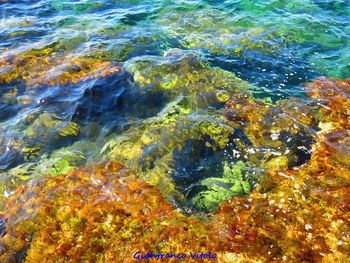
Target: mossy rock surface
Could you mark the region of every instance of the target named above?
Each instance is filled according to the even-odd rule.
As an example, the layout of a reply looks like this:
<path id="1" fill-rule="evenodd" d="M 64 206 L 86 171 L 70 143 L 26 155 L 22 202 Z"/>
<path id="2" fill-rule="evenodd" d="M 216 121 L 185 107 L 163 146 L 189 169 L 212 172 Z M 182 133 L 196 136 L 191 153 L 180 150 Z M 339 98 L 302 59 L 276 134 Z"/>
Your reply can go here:
<path id="1" fill-rule="evenodd" d="M 202 107 L 207 104 L 223 103 L 232 95 L 241 90 L 248 88 L 248 83 L 235 76 L 233 73 L 217 68 L 209 66 L 205 60 L 203 60 L 198 52 L 188 50 L 172 49 L 164 53 L 164 56 L 143 56 L 131 59 L 125 62 L 123 69 L 132 75 L 137 87 L 146 88 L 152 92 L 161 91 L 171 97 L 182 95 L 190 97 L 190 103 L 198 107 Z"/>

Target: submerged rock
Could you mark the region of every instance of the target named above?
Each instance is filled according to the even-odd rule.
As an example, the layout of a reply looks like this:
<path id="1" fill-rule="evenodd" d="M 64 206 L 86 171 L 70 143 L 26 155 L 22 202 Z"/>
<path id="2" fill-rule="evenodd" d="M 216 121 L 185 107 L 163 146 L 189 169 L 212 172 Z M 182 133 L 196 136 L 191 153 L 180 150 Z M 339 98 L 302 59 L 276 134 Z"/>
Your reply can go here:
<path id="1" fill-rule="evenodd" d="M 182 100 L 177 103 L 171 103 L 164 108 L 156 117 L 150 118 L 139 124 L 133 126 L 121 135 L 112 137 L 101 151 L 110 158 L 124 163 L 129 167 L 137 171 L 140 176 L 149 183 L 158 187 L 166 197 L 174 195 L 175 191 L 175 185 L 172 177 L 175 172 L 176 160 L 176 153 L 182 149 L 191 140 L 201 140 L 205 142 L 206 147 L 216 150 L 224 148 L 228 142 L 229 138 L 233 131 L 229 126 L 225 125 L 221 118 L 220 113 L 215 110 L 204 112 L 203 115 L 197 114 L 198 115 L 191 114 L 192 110 L 182 106 Z"/>
<path id="2" fill-rule="evenodd" d="M 63 121 L 54 114 L 44 113 L 37 116 L 35 114 L 28 117 L 27 124 L 23 130 L 15 131 L 12 133 L 0 133 L 0 154 L 2 155 L 0 158 L 0 175 L 6 182 L 8 176 L 25 180 L 36 173 L 36 175 L 43 174 L 33 167 L 40 166 L 39 158 L 43 159 L 47 152 L 49 152 L 56 148 L 58 145 L 62 146 L 70 144 L 79 134 L 80 127 L 74 122 Z M 71 157 L 74 159 L 78 158 L 77 154 Z M 4 191 L 0 195 L 0 199 L 3 197 Z M 53 169 L 48 173 L 53 174 Z M 65 170 L 59 169 L 62 173 Z M 25 126 L 22 122 L 21 126 Z"/>
<path id="3" fill-rule="evenodd" d="M 10 169 L 6 169 L 0 172 L 0 209 L 3 208 L 4 203 L 8 197 L 19 186 L 30 180 L 40 178 L 46 176 L 56 176 L 66 174 L 72 170 L 84 164 L 96 161 L 100 158 L 100 149 L 97 143 L 86 141 L 78 141 L 68 147 L 63 147 L 48 153 L 36 154 L 36 160 L 24 160 L 25 162 L 20 164 L 16 162 L 16 166 Z"/>
<path id="4" fill-rule="evenodd" d="M 278 51 L 278 48 L 268 41 L 268 33 L 261 27 L 254 27 L 254 25 L 245 25 L 239 21 L 240 16 L 234 17 L 219 10 L 206 8 L 201 10 L 184 10 L 186 11 L 169 10 L 169 8 L 164 11 L 164 15 L 160 17 L 158 22 L 168 34 L 179 39 L 179 41 L 184 48 L 201 49 L 205 49 L 214 54 L 227 55 L 234 57 L 240 56 L 243 51 L 250 50 L 257 50 L 269 53 Z"/>
<path id="5" fill-rule="evenodd" d="M 90 161 L 95 161 L 99 156 L 99 147 L 95 143 L 87 141 L 78 141 L 68 147 L 63 147 L 53 151 L 49 154 L 45 153 L 41 155 L 39 159 L 34 162 L 28 162 L 17 166 L 2 174 L 9 174 L 15 177 L 25 180 L 42 177 L 43 176 L 55 176 L 65 174 L 73 169 L 78 167 Z"/>
<path id="6" fill-rule="evenodd" d="M 14 81 L 24 81 L 29 87 L 33 87 L 38 84 L 53 85 L 59 85 L 74 84 L 80 81 L 106 76 L 119 71 L 119 66 L 114 63 L 93 58 L 81 55 L 73 55 L 67 53 L 75 48 L 86 39 L 77 37 L 69 40 L 64 40 L 45 47 L 41 49 L 35 49 L 19 52 L 14 51 L 3 54 L 0 58 L 0 84 L 10 83 Z"/>
<path id="7" fill-rule="evenodd" d="M 71 139 L 78 136 L 80 128 L 75 122 L 67 122 L 62 120 L 57 116 L 53 114 L 47 113 L 43 113 L 37 116 L 33 115 L 28 116 L 27 120 L 28 124 L 26 128 L 16 135 L 12 135 L 12 137 L 7 144 L 5 144 L 8 149 L 15 149 L 19 151 L 27 157 L 25 159 L 31 160 L 30 156 L 37 154 L 43 149 L 47 149 L 51 147 L 59 141 L 63 139 L 68 143 L 70 138 Z M 33 118 L 35 120 L 30 120 Z M 15 138 L 19 138 L 16 140 Z"/>
<path id="8" fill-rule="evenodd" d="M 173 49 L 166 52 L 163 57 L 159 56 L 145 56 L 132 59 L 125 62 L 123 69 L 132 74 L 137 89 L 143 89 L 147 92 L 162 93 L 171 101 L 155 116 L 134 124 L 126 131 L 120 135 L 112 136 L 102 151 L 112 159 L 119 161 L 138 171 L 139 175 L 149 183 L 158 186 L 166 197 L 171 196 L 176 190 L 178 182 L 174 183 L 173 178 L 177 176 L 177 154 L 191 141 L 200 141 L 204 143 L 202 149 L 207 148 L 216 151 L 225 148 L 234 129 L 224 123 L 220 110 L 228 98 L 237 92 L 248 87 L 248 83 L 238 78 L 233 74 L 218 68 L 212 68 L 201 58 L 197 52 L 178 49 Z"/>
<path id="9" fill-rule="evenodd" d="M 76 123 L 72 122 L 65 122 L 61 121 L 58 117 L 52 114 L 47 113 L 43 113 L 37 117 L 32 123 L 29 127 L 24 130 L 23 133 L 30 138 L 46 142 L 51 142 L 53 141 L 52 137 L 70 137 L 68 136 L 76 137 L 79 133 L 79 127 Z"/>
<path id="10" fill-rule="evenodd" d="M 248 83 L 235 76 L 233 73 L 217 68 L 208 66 L 204 60 L 202 60 L 198 52 L 188 50 L 172 49 L 164 53 L 164 57 L 158 56 L 143 56 L 131 59 L 125 62 L 123 69 L 133 75 L 134 80 L 139 88 L 146 88 L 152 92 L 161 91 L 173 98 L 177 96 L 182 95 L 189 97 L 190 106 L 195 107 L 202 107 L 208 104 L 213 105 L 225 102 L 230 96 L 239 91 L 248 87 Z"/>

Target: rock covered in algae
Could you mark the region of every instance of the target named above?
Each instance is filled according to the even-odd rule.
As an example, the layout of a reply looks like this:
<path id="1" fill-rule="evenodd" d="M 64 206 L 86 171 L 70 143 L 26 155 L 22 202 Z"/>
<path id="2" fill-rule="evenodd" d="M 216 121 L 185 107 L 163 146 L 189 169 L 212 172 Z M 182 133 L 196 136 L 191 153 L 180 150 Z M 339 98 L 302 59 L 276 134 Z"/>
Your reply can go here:
<path id="1" fill-rule="evenodd" d="M 167 50 L 164 56 L 144 56 L 131 59 L 125 62 L 123 69 L 132 74 L 135 83 L 135 88 L 141 88 L 148 92 L 157 92 L 164 93 L 171 100 L 155 117 L 147 119 L 133 126 L 123 134 L 111 138 L 102 151 L 111 158 L 122 162 L 136 170 L 150 184 L 159 186 L 167 197 L 175 188 L 170 175 L 174 172 L 174 151 L 183 148 L 189 140 L 203 140 L 213 149 L 226 147 L 233 129 L 225 124 L 218 108 L 222 107 L 225 101 L 236 92 L 247 88 L 248 84 L 231 73 L 218 68 L 211 67 L 203 60 L 197 52 L 178 49 Z"/>
<path id="2" fill-rule="evenodd" d="M 226 124 L 221 115 L 223 111 L 217 110 L 205 110 L 195 113 L 190 109 L 186 108 L 187 103 L 184 98 L 167 105 L 156 117 L 150 118 L 139 124 L 133 126 L 121 135 L 112 137 L 102 150 L 109 158 L 122 162 L 127 166 L 137 171 L 139 176 L 149 183 L 158 187 L 166 198 L 176 197 L 180 203 L 188 203 L 187 207 L 193 206 L 200 210 L 214 212 L 221 202 L 230 198 L 235 195 L 243 195 L 250 192 L 258 177 L 258 172 L 254 169 L 248 172 L 243 167 L 247 165 L 240 162 L 234 165 L 237 160 L 230 160 L 229 155 L 225 156 L 225 152 L 236 130 Z M 230 161 L 226 173 L 224 167 L 221 167 L 224 160 Z"/>
<path id="3" fill-rule="evenodd" d="M 70 146 L 60 148 L 49 153 L 45 153 L 41 155 L 39 159 L 34 162 L 28 162 L 17 166 L 3 173 L 5 174 L 9 174 L 15 177 L 25 180 L 30 179 L 35 177 L 48 176 L 55 176 L 68 173 L 68 172 L 77 167 L 90 161 L 96 160 L 99 156 L 99 150 L 98 145 L 94 143 L 89 141 L 78 141 Z"/>
<path id="4" fill-rule="evenodd" d="M 24 154 L 29 156 L 33 154 L 39 153 L 43 148 L 48 148 L 63 139 L 67 141 L 71 138 L 78 137 L 80 128 L 75 122 L 69 122 L 61 120 L 58 116 L 48 113 L 43 113 L 36 117 L 34 116 L 29 116 L 28 120 L 29 124 L 31 118 L 35 118 L 29 126 L 20 133 L 25 136 L 19 138 L 20 143 L 16 144 L 12 143 L 7 146 L 8 147 L 16 149 Z"/>
<path id="5" fill-rule="evenodd" d="M 21 187 L 9 198 L 5 212 L 7 229 L 5 236 L 1 238 L 2 251 L 0 256 L 2 263 L 6 260 L 21 260 L 25 262 L 51 261 L 56 262 L 122 262 L 131 262 L 134 253 L 156 253 L 160 252 L 175 253 L 184 253 L 188 254 L 193 251 L 224 251 L 227 244 L 225 239 L 219 240 L 218 229 L 214 228 L 207 222 L 201 222 L 196 219 L 183 216 L 164 201 L 158 190 L 138 179 L 128 170 L 118 163 L 104 163 L 76 170 L 67 175 L 53 178 L 43 178 L 32 181 Z M 151 262 L 157 262 L 154 258 Z"/>
<path id="6" fill-rule="evenodd" d="M 25 162 L 20 164 L 16 163 L 16 166 L 10 169 L 4 169 L 4 171 L 0 172 L 0 209 L 3 208 L 4 203 L 7 198 L 18 186 L 23 185 L 26 181 L 37 178 L 40 178 L 44 176 L 57 176 L 67 173 L 81 165 L 98 160 L 100 156 L 100 149 L 97 143 L 82 140 L 84 141 L 78 141 L 70 146 L 60 148 L 51 152 L 45 152 L 40 155 L 40 147 L 36 153 L 35 160 L 25 159 Z M 24 155 L 28 157 L 29 152 Z"/>
<path id="7" fill-rule="evenodd" d="M 94 58 L 90 58 L 86 56 L 74 54 L 68 54 L 68 51 L 72 52 L 79 44 L 86 39 L 78 37 L 68 40 L 63 40 L 39 49 L 35 49 L 19 52 L 14 51 L 3 54 L 0 58 L 0 84 L 10 83 L 13 81 L 22 81 L 32 86 L 36 84 L 61 85 L 76 83 L 83 80 L 106 76 L 115 72 L 119 71 L 119 66 L 109 61 L 104 61 Z"/>
<path id="8" fill-rule="evenodd" d="M 349 80 L 338 80 L 321 78 L 307 85 L 307 89 L 312 97 L 324 100 L 321 122 L 331 123 L 326 130 L 319 130 L 310 160 L 298 169 L 281 169 L 267 173 L 260 183 L 257 189 L 247 198 L 236 198 L 224 204 L 216 216 L 216 220 L 220 221 L 226 230 L 231 235 L 232 250 L 246 255 L 263 256 L 268 262 L 347 262 L 350 255 L 350 170 L 348 154 L 349 150 L 349 106 L 350 84 Z"/>
<path id="9" fill-rule="evenodd" d="M 209 111 L 203 111 L 203 114 L 191 114 L 192 110 L 185 107 L 182 103 L 187 100 L 181 99 L 180 101 L 169 103 L 158 115 L 130 128 L 121 135 L 113 136 L 101 151 L 110 158 L 124 163 L 129 167 L 137 171 L 140 176 L 149 183 L 160 188 L 163 194 L 168 197 L 175 191 L 175 187 L 174 182 L 171 176 L 174 171 L 175 161 L 174 157 L 176 150 L 181 150 L 189 140 L 205 140 L 207 146 L 213 149 L 221 149 L 225 147 L 234 129 L 225 124 L 221 117 L 221 112 L 215 110 Z"/>
<path id="10" fill-rule="evenodd" d="M 170 46 L 169 39 L 160 28 L 150 27 L 149 24 L 138 24 L 137 28 L 129 25 L 121 24 L 111 28 L 104 28 L 99 31 L 98 34 L 107 38 L 99 46 L 98 50 L 93 50 L 89 55 L 89 57 L 104 61 L 122 61 L 132 57 L 137 56 L 146 49 L 151 53 L 158 53 L 162 52 Z"/>
<path id="11" fill-rule="evenodd" d="M 195 207 L 201 210 L 213 212 L 224 201 L 236 196 L 241 196 L 249 193 L 256 186 L 264 172 L 299 166 L 307 161 L 311 154 L 311 149 L 319 120 L 320 114 L 317 106 L 309 105 L 297 99 L 280 100 L 275 105 L 254 99 L 249 94 L 239 93 L 227 102 L 225 109 L 225 115 L 228 124 L 234 128 L 229 138 L 223 159 L 224 165 L 222 173 L 219 177 L 211 176 L 197 182 L 186 189 L 186 196 Z"/>
<path id="12" fill-rule="evenodd" d="M 206 62 L 202 60 L 198 52 L 188 50 L 172 49 L 164 53 L 164 56 L 144 56 L 133 58 L 125 62 L 123 69 L 132 74 L 135 82 L 142 88 L 147 88 L 154 92 L 161 91 L 171 97 L 182 95 L 193 98 L 193 104 L 201 106 L 208 104 L 214 104 L 219 102 L 224 103 L 231 95 L 240 90 L 245 89 L 249 86 L 245 81 L 241 80 L 232 73 L 218 68 L 208 66 Z"/>

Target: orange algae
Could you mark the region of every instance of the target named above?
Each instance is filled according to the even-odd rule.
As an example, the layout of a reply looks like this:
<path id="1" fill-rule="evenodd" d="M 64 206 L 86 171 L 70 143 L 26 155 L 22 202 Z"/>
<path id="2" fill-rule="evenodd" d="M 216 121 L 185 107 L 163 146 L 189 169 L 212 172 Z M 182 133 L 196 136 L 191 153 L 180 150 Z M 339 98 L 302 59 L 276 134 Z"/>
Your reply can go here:
<path id="1" fill-rule="evenodd" d="M 131 262 L 133 254 L 139 251 L 143 253 L 151 252 L 188 253 L 192 251 L 217 251 L 224 248 L 224 241 L 219 240 L 218 235 L 209 223 L 201 222 L 196 219 L 183 216 L 164 201 L 157 189 L 134 177 L 131 172 L 118 163 L 104 163 L 94 167 L 79 169 L 67 175 L 49 179 L 40 179 L 18 189 L 8 202 L 6 215 L 8 228 L 7 234 L 2 238 L 1 245 L 3 249 L 1 257 L 1 261 L 17 258 L 26 251 L 25 262 Z"/>
<path id="2" fill-rule="evenodd" d="M 31 50 L 14 55 L 10 55 L 6 57 L 0 58 L 0 84 L 4 84 L 16 80 L 24 81 L 29 85 L 37 84 L 58 85 L 75 84 L 83 80 L 87 80 L 100 77 L 104 77 L 119 71 L 119 65 L 113 62 L 100 60 L 80 55 L 68 55 L 64 53 L 57 52 L 55 49 L 47 47 L 39 50 Z"/>

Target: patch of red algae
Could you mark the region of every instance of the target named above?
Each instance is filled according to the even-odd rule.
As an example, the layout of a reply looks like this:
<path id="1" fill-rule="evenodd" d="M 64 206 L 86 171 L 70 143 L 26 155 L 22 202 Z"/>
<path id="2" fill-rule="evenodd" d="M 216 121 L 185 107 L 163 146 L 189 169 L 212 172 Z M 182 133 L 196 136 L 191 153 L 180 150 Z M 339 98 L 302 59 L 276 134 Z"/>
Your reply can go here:
<path id="1" fill-rule="evenodd" d="M 17 189 L 13 196 L 9 198 L 6 209 L 7 227 L 7 234 L 1 239 L 0 248 L 0 262 L 24 261 L 22 262 L 136 262 L 132 255 L 140 250 L 143 254 L 163 252 L 173 253 L 210 252 L 226 250 L 225 239 L 221 240 L 217 232 L 209 223 L 186 217 L 181 214 L 170 205 L 164 201 L 160 193 L 157 189 L 138 179 L 128 170 L 118 163 L 106 163 L 91 167 L 87 167 L 76 170 L 66 176 L 60 176 L 53 178 L 39 179 Z M 153 258 L 145 262 L 163 262 Z M 174 262 L 178 259 L 172 259 L 165 262 Z M 195 262 L 206 262 L 204 259 Z M 187 262 L 191 262 L 188 255 Z"/>
<path id="2" fill-rule="evenodd" d="M 327 129 L 320 131 L 313 147 L 313 153 L 310 160 L 301 167 L 289 170 L 287 169 L 268 172 L 254 192 L 246 198 L 236 198 L 223 204 L 215 218 L 225 229 L 230 234 L 231 246 L 230 250 L 250 256 L 263 257 L 265 262 L 350 262 L 350 125 L 350 80 L 337 80 L 322 78 L 307 85 L 308 94 L 313 98 L 325 102 L 321 110 L 323 116 L 321 122 L 330 124 Z"/>

